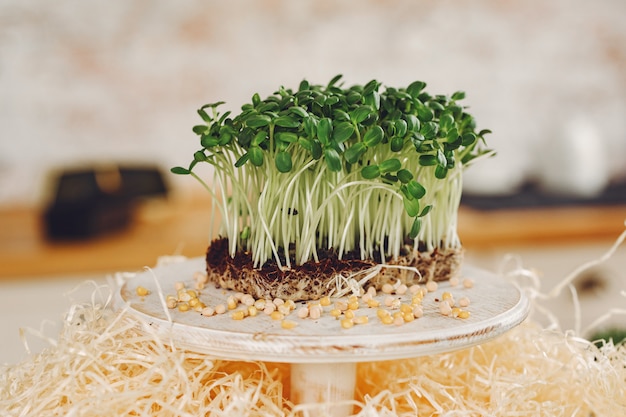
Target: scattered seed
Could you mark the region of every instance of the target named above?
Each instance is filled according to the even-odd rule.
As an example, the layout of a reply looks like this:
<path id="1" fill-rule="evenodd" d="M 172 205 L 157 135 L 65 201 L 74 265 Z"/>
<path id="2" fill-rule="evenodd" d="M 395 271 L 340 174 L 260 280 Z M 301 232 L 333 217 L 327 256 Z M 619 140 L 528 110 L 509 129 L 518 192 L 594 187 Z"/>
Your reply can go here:
<path id="1" fill-rule="evenodd" d="M 430 280 L 432 281 L 428 281 L 426 285 L 426 289 L 430 292 L 433 292 L 437 290 L 438 289 L 438 285 L 437 282 Z"/>
<path id="2" fill-rule="evenodd" d="M 458 302 L 459 306 L 464 307 L 465 307 L 469 306 L 470 302 L 469 298 L 465 296 L 463 297 L 461 297 Z"/>
<path id="3" fill-rule="evenodd" d="M 136 294 L 139 296 L 145 296 L 151 293 L 150 292 L 150 291 L 144 287 L 142 286 L 138 286 L 136 289 Z"/>
<path id="4" fill-rule="evenodd" d="M 290 320 L 282 320 L 281 323 L 281 327 L 285 329 L 292 329 L 296 327 L 297 326 L 297 322 Z"/>

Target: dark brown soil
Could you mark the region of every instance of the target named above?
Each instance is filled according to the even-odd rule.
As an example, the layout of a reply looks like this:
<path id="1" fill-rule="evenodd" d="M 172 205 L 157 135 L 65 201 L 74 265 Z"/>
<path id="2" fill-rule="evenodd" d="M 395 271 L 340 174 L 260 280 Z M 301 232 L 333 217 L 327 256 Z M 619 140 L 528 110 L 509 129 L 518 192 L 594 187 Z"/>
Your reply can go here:
<path id="1" fill-rule="evenodd" d="M 335 286 L 335 278 L 338 274 L 347 277 L 351 274 L 374 267 L 380 263 L 375 260 L 360 260 L 356 253 L 349 253 L 339 259 L 335 252 L 328 250 L 318 250 L 319 262 L 310 261 L 287 270 L 281 270 L 273 259 L 266 262 L 262 268 L 254 268 L 251 253 L 240 251 L 232 258 L 228 251 L 228 239 L 220 238 L 213 241 L 207 250 L 206 261 L 209 280 L 220 287 L 243 292 L 252 295 L 256 298 L 279 298 L 298 300 L 315 300 L 327 295 Z M 417 268 L 419 275 L 405 269 L 393 268 L 384 268 L 368 283 L 380 289 L 385 282 L 394 283 L 398 280 L 407 284 L 423 282 L 430 280 L 443 281 L 456 274 L 461 262 L 462 250 L 435 251 L 427 253 L 408 250 L 406 254 L 398 259 L 386 262 L 390 265 L 403 265 Z"/>

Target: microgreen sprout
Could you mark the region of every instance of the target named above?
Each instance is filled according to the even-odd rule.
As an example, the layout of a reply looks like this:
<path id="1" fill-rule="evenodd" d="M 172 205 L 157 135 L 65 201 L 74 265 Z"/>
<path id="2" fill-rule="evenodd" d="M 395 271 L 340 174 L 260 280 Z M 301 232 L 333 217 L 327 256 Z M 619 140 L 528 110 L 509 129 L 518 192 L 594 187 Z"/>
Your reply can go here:
<path id="1" fill-rule="evenodd" d="M 172 167 L 172 173 L 193 175 L 211 193 L 221 214 L 224 235 L 228 238 L 231 257 L 240 250 L 251 252 L 256 268 L 273 258 L 280 268 L 286 269 L 318 258 L 317 248 L 333 249 L 340 258 L 350 252 L 359 253 L 362 259 L 398 257 L 408 241 L 414 249 L 455 248 L 461 246 L 456 231 L 456 220 L 462 186 L 462 169 L 477 158 L 492 153 L 483 145 L 488 130 L 476 131 L 474 118 L 459 103 L 466 95 L 462 92 L 432 96 L 425 91 L 426 83 L 417 80 L 405 88 L 384 87 L 375 79 L 364 85 L 342 86 L 340 74 L 326 85 L 312 85 L 304 79 L 296 90 L 282 87 L 265 99 L 254 93 L 251 102 L 243 105 L 239 114 L 231 116 L 231 112 L 219 113 L 220 102 L 204 105 L 197 111 L 203 123 L 193 127 L 202 148 L 196 152 L 188 168 Z M 213 188 L 193 172 L 198 163 L 208 163 L 214 167 Z"/>

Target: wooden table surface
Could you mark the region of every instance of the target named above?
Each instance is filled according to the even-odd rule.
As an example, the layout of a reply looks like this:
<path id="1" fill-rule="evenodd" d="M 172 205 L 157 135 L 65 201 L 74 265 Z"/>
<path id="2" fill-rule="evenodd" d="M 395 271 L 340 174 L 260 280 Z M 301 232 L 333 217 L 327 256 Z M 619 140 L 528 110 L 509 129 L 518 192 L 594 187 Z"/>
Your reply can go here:
<path id="1" fill-rule="evenodd" d="M 202 256 L 210 240 L 210 204 L 206 201 L 193 201 L 188 199 L 147 203 L 140 209 L 130 227 L 120 232 L 79 242 L 50 243 L 43 237 L 40 211 L 34 208 L 20 207 L 0 209 L 0 280 L 34 277 L 58 276 L 140 270 L 145 266 L 154 266 L 159 256 L 167 255 Z M 587 207 L 541 210 L 508 210 L 483 212 L 462 208 L 459 214 L 459 234 L 467 251 L 514 245 L 556 244 L 565 242 L 604 239 L 613 241 L 625 228 L 626 207 L 622 206 L 606 207 Z"/>

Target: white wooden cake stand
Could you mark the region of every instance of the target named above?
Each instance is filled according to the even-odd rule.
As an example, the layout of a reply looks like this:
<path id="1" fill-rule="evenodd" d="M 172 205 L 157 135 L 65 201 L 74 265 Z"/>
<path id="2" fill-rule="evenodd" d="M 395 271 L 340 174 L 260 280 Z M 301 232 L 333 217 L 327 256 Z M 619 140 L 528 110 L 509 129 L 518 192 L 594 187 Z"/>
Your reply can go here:
<path id="1" fill-rule="evenodd" d="M 327 313 L 331 307 L 327 307 L 319 319 L 297 318 L 296 310 L 286 317 L 298 324 L 292 329 L 283 329 L 280 322 L 263 313 L 240 320 L 234 320 L 230 313 L 206 317 L 195 311 L 182 312 L 165 308 L 164 299 L 168 294 L 175 295 L 176 282 L 182 282 L 190 289 L 194 287 L 193 273 L 205 270 L 204 258 L 196 258 L 164 265 L 129 276 L 115 296 L 115 305 L 142 319 L 150 325 L 151 331 L 175 341 L 177 347 L 228 360 L 253 360 L 291 364 L 291 385 L 292 401 L 297 404 L 319 403 L 319 408 L 313 415 L 345 416 L 352 414 L 357 362 L 393 360 L 434 354 L 468 347 L 493 339 L 521 323 L 529 313 L 529 300 L 515 285 L 488 272 L 468 266 L 463 267 L 461 281 L 465 276 L 474 280 L 470 289 L 460 284 L 454 287 L 448 282 L 439 283 L 437 290 L 426 294 L 422 303 L 424 316 L 401 325 L 383 324 L 377 316 L 377 308 L 360 307 L 357 315 L 368 315 L 368 323 L 345 329 L 336 318 Z M 456 300 L 466 296 L 471 302 L 465 309 L 471 313 L 469 318 L 462 319 L 440 314 L 438 301 L 444 291 L 450 292 Z M 210 286 L 200 291 L 200 300 L 211 307 L 226 302 L 227 297 L 235 293 Z M 139 285 L 151 292 L 146 296 L 138 296 L 136 289 Z M 377 299 L 383 304 L 385 295 L 377 295 Z M 410 303 L 411 296 L 407 294 L 403 296 Z"/>

